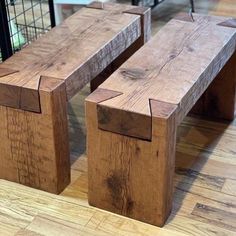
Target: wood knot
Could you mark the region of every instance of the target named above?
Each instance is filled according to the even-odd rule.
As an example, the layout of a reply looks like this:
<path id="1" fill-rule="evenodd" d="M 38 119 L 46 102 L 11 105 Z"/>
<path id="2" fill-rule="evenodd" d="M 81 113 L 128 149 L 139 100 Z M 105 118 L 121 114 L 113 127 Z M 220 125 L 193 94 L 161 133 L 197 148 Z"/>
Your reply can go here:
<path id="1" fill-rule="evenodd" d="M 116 173 L 112 173 L 107 179 L 107 185 L 112 194 L 112 197 L 118 200 L 118 199 L 120 196 L 122 192 L 122 188 L 124 184 L 124 181 L 122 180 L 122 176 Z"/>
<path id="2" fill-rule="evenodd" d="M 124 78 L 128 78 L 133 80 L 137 80 L 142 79 L 145 77 L 145 71 L 141 69 L 137 68 L 125 69 L 121 68 L 120 71 L 120 72 Z"/>

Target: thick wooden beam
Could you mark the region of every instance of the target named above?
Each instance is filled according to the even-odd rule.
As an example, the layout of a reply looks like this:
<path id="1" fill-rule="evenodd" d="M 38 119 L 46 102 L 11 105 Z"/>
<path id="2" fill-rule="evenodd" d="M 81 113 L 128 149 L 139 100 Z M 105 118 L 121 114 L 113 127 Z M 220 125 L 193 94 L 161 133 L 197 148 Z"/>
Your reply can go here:
<path id="1" fill-rule="evenodd" d="M 1 152 L 0 159 L 0 177 L 50 192 L 57 193 L 61 192 L 70 180 L 69 146 L 67 120 L 67 101 L 84 86 L 103 71 L 132 45 L 136 48 L 136 43 L 141 37 L 141 15 L 123 13 L 124 10 L 129 10 L 132 6 L 108 3 L 102 4 L 102 10 L 97 3 L 92 3 L 90 7 L 84 8 L 66 20 L 59 26 L 54 28 L 48 33 L 20 51 L 0 65 L 0 126 L 1 130 L 0 135 L 2 141 L 0 145 Z"/>
<path id="2" fill-rule="evenodd" d="M 17 73 L 4 73 L 4 76 L 0 76 L 0 91 L 1 95 L 0 104 L 14 108 L 36 112 L 41 112 L 39 90 L 40 80 L 41 76 L 56 78 L 60 80 L 64 80 L 66 85 L 67 101 L 71 98 L 87 83 L 97 76 L 121 54 L 141 36 L 141 16 L 139 15 L 122 13 L 124 9 L 129 9 L 132 7 L 118 4 L 105 3 L 103 9 L 97 9 L 91 6 L 83 9 L 66 20 L 60 26 L 56 27 L 33 43 L 29 45 L 11 58 L 0 65 L 0 71 L 11 69 Z"/>
<path id="3" fill-rule="evenodd" d="M 89 203 L 94 206 L 162 227 L 172 208 L 173 183 L 173 177 L 175 166 L 176 129 L 181 122 L 210 84 L 215 86 L 214 91 L 220 98 L 219 106 L 224 106 L 223 102 L 227 100 L 230 108 L 222 108 L 222 111 L 229 111 L 232 116 L 234 111 L 235 87 L 235 61 L 234 56 L 236 45 L 236 28 L 221 26 L 221 22 L 227 22 L 228 18 L 193 14 L 193 20 L 185 15 L 179 16 L 171 21 L 164 27 L 146 44 L 131 57 L 103 83 L 95 90 L 96 96 L 91 95 L 86 99 L 88 169 L 89 177 Z M 109 91 L 110 96 L 103 100 L 95 98 L 104 91 Z M 223 83 L 227 83 L 222 91 L 218 91 Z M 227 89 L 229 94 L 222 99 Z M 222 79 L 215 79 L 217 75 Z M 218 86 L 213 84 L 219 82 Z"/>
<path id="4" fill-rule="evenodd" d="M 0 136 L 1 140 L 0 147 L 1 151 L 0 160 L 0 178 L 5 179 L 50 192 L 55 193 L 59 193 L 70 183 L 70 169 L 69 154 L 68 129 L 66 103 L 66 92 L 64 82 L 53 78 L 48 78 L 42 77 L 39 90 L 41 101 L 41 113 L 39 114 L 3 106 L 0 106 Z"/>

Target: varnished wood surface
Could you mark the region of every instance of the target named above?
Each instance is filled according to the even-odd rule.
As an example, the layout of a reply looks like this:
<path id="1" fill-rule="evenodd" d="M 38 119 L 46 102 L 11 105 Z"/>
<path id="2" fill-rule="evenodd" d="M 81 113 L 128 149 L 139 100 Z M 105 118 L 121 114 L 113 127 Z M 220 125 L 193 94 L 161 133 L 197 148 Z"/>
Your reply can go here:
<path id="1" fill-rule="evenodd" d="M 234 216 L 236 212 L 236 150 L 235 146 L 236 140 L 236 123 L 221 123 L 191 118 L 187 118 L 182 122 L 181 127 L 178 131 L 177 156 L 175 180 L 174 211 L 163 228 L 158 228 L 109 213 L 92 208 L 87 205 L 87 164 L 85 152 L 85 144 L 86 136 L 84 124 L 84 99 L 89 93 L 89 88 L 87 88 L 69 102 L 68 113 L 69 119 L 72 172 L 72 184 L 62 193 L 62 197 L 49 194 L 1 180 L 0 189 L 0 235 L 6 236 L 19 235 L 39 235 L 43 236 L 66 235 L 128 235 L 193 236 L 236 236 Z M 236 17 L 236 8 L 234 0 L 198 0 L 196 6 L 199 12 L 212 12 L 216 14 Z M 175 1 L 171 0 L 165 2 L 153 11 L 154 31 L 170 17 L 172 13 L 187 9 L 188 0 Z"/>
<path id="2" fill-rule="evenodd" d="M 40 112 L 40 98 L 38 92 L 42 77 L 51 77 L 65 81 L 68 100 L 86 84 L 101 72 L 127 48 L 136 40 L 141 36 L 141 16 L 133 14 L 123 13 L 123 11 L 132 9 L 135 7 L 116 4 L 105 3 L 103 9 L 89 8 L 85 7 L 75 14 L 64 21 L 60 26 L 56 27 L 33 43 L 29 45 L 0 65 L 0 70 L 12 69 L 16 73 L 7 73 L 4 77 L 1 71 L 0 84 L 0 89 L 1 95 L 0 104 L 29 111 Z"/>
<path id="3" fill-rule="evenodd" d="M 189 111 L 235 51 L 236 33 L 236 29 L 230 22 L 233 20 L 219 17 L 212 17 L 194 14 L 194 23 L 187 13 L 178 15 L 160 30 L 150 41 L 125 63 L 107 80 L 99 88 L 120 92 L 120 95 L 100 103 L 98 115 L 99 117 L 99 127 L 106 130 L 127 135 L 127 136 L 138 137 L 150 140 L 151 132 L 147 127 L 150 126 L 152 109 L 150 105 L 151 100 L 161 101 L 178 105 L 178 110 L 177 123 L 180 123 L 183 118 Z M 138 120 L 142 120 L 143 130 L 138 131 L 139 124 Z M 234 91 L 232 91 L 232 100 L 234 99 Z M 234 76 L 232 76 L 232 83 L 234 83 Z M 136 127 L 134 120 L 138 121 Z M 234 108 L 229 111 L 228 113 L 234 111 Z M 142 59 L 147 55 L 145 61 Z"/>
<path id="4" fill-rule="evenodd" d="M 0 65 L 0 126 L 2 130 L 0 137 L 2 141 L 0 145 L 1 152 L 0 159 L 0 178 L 19 183 L 53 193 L 60 193 L 70 181 L 70 165 L 67 114 L 67 102 L 73 95 L 90 81 L 127 50 L 132 46 L 137 50 L 151 34 L 146 25 L 150 25 L 150 9 L 118 4 L 107 3 L 100 9 L 95 8 L 91 5 L 82 9 L 58 26 L 54 28 L 46 35 L 15 54 Z"/>
<path id="5" fill-rule="evenodd" d="M 177 122 L 178 124 L 219 72 L 235 51 L 236 43 L 236 28 L 232 27 L 225 27 L 217 25 L 228 20 L 220 17 L 213 17 L 194 14 L 194 22 L 190 22 L 180 18 L 174 19 L 169 22 L 142 48 L 105 81 L 100 87 L 104 89 L 108 89 L 122 93 L 121 95 L 103 102 L 99 105 L 150 116 L 151 110 L 149 103 L 150 99 L 178 105 L 180 110 L 179 120 Z M 146 60 L 143 59 L 146 54 Z"/>
<path id="6" fill-rule="evenodd" d="M 183 13 L 170 21 L 147 43 L 131 57 L 89 96 L 86 101 L 87 145 L 88 169 L 88 200 L 91 205 L 115 213 L 158 226 L 163 226 L 171 211 L 172 205 L 173 178 L 175 163 L 175 154 L 176 132 L 177 127 L 225 65 L 227 73 L 222 73 L 220 88 L 230 94 L 229 99 L 217 99 L 218 91 L 213 89 L 210 99 L 214 101 L 209 105 L 212 110 L 213 104 L 219 102 L 219 109 L 215 113 L 224 111 L 226 106 L 234 116 L 235 84 L 235 73 L 236 61 L 231 59 L 236 47 L 236 29 L 232 24 L 230 18 L 193 14 L 194 22 L 188 13 Z M 103 96 L 104 91 L 110 90 L 111 96 L 104 100 L 93 98 Z"/>

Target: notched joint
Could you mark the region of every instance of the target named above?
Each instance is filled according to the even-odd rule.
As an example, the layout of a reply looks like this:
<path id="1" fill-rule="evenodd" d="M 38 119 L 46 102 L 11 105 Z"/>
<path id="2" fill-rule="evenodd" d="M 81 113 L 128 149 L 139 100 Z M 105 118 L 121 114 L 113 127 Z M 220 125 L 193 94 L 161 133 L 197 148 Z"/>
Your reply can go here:
<path id="1" fill-rule="evenodd" d="M 111 99 L 118 96 L 122 95 L 123 93 L 116 91 L 100 88 L 99 87 L 85 99 L 87 100 L 85 101 L 88 101 L 96 103 L 100 103 L 107 100 Z"/>
<path id="2" fill-rule="evenodd" d="M 103 10 L 104 8 L 104 3 L 102 2 L 95 1 L 91 3 L 86 6 L 88 8 L 99 9 Z"/>
<path id="3" fill-rule="evenodd" d="M 178 107 L 178 105 L 166 102 L 156 100 L 152 99 L 149 99 L 150 108 L 151 116 L 153 117 L 167 119 L 175 112 Z"/>
<path id="4" fill-rule="evenodd" d="M 176 15 L 175 16 L 173 19 L 183 21 L 194 23 L 194 17 L 193 19 L 194 14 L 190 14 L 185 12 L 181 12 Z"/>
<path id="5" fill-rule="evenodd" d="M 147 115 L 137 113 L 119 109 L 114 108 L 105 106 L 103 105 L 97 104 L 98 127 L 99 128 L 103 130 L 123 135 L 148 141 L 151 141 L 151 117 Z"/>
<path id="6" fill-rule="evenodd" d="M 13 74 L 18 72 L 20 71 L 10 69 L 8 68 L 1 67 L 0 70 L 0 77 L 9 76 L 7 75 Z"/>
<path id="7" fill-rule="evenodd" d="M 218 26 L 222 26 L 227 27 L 236 28 L 236 19 L 234 18 L 230 19 L 229 19 L 223 22 L 217 24 Z"/>

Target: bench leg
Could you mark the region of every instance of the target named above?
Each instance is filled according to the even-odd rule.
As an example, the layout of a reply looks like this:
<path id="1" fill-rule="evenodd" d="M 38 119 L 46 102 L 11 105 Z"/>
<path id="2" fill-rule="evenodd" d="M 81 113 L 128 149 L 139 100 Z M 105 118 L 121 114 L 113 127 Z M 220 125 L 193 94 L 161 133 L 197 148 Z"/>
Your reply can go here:
<path id="1" fill-rule="evenodd" d="M 151 37 L 151 10 L 148 8 L 139 7 L 135 7 L 132 9 L 123 13 L 126 13 L 133 14 L 142 16 L 141 17 L 141 36 L 128 48 L 116 59 L 102 72 L 90 82 L 90 87 L 92 93 L 100 84 L 101 84 L 115 71 L 130 57 L 148 41 Z"/>
<path id="2" fill-rule="evenodd" d="M 206 116 L 212 118 L 216 118 L 229 120 L 233 120 L 235 116 L 235 112 L 236 82 L 236 51 L 231 58 L 205 92 L 196 104 L 191 113 Z"/>
<path id="3" fill-rule="evenodd" d="M 152 117 L 152 141 L 147 141 L 101 130 L 98 128 L 97 111 L 97 101 L 89 98 L 86 102 L 87 140 L 88 168 L 89 183 L 88 190 L 88 198 L 91 205 L 138 220 L 162 227 L 170 213 L 172 205 L 173 181 L 175 162 L 175 154 L 176 128 L 173 116 L 165 118 Z"/>
<path id="4" fill-rule="evenodd" d="M 53 79 L 40 82 L 40 100 L 42 109 L 41 113 L 36 113 L 0 106 L 0 148 L 1 152 L 0 157 L 0 178 L 20 183 L 32 187 L 54 193 L 60 193 L 70 181 L 70 167 L 69 158 L 68 135 L 66 101 L 65 85 Z M 55 84 L 55 91 L 48 91 L 47 82 Z"/>

